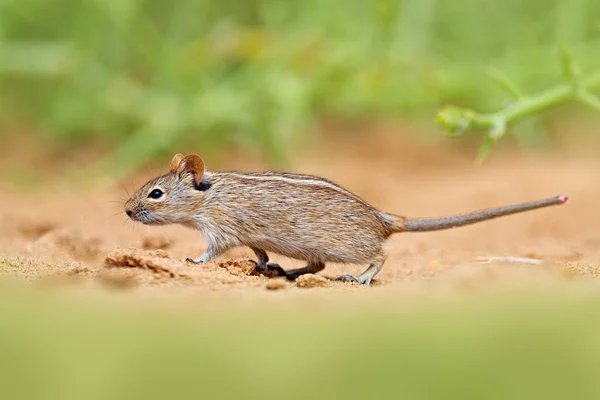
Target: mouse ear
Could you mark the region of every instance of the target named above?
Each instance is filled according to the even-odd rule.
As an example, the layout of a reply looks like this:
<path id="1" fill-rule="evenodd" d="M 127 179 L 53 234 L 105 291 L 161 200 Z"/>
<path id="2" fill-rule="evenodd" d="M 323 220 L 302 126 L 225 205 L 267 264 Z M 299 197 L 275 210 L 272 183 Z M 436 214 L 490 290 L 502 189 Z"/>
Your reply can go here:
<path id="1" fill-rule="evenodd" d="M 180 163 L 184 158 L 184 156 L 183 155 L 178 153 L 173 158 L 170 165 L 170 172 L 175 172 L 177 169 Z"/>
<path id="2" fill-rule="evenodd" d="M 205 164 L 201 157 L 195 154 L 191 154 L 184 157 L 178 165 L 177 170 L 180 179 L 183 179 L 184 175 L 188 173 L 192 175 L 196 187 L 200 187 L 204 173 Z"/>

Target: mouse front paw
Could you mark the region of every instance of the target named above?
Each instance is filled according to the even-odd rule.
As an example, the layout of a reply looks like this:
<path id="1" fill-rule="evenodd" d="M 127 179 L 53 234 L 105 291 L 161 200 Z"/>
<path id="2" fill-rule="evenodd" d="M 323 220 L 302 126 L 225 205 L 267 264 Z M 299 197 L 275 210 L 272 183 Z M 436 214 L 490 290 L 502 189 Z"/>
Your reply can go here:
<path id="1" fill-rule="evenodd" d="M 195 260 L 191 258 L 189 258 L 189 257 L 185 259 L 185 262 L 187 263 L 200 264 L 204 262 L 200 259 L 201 258 Z"/>

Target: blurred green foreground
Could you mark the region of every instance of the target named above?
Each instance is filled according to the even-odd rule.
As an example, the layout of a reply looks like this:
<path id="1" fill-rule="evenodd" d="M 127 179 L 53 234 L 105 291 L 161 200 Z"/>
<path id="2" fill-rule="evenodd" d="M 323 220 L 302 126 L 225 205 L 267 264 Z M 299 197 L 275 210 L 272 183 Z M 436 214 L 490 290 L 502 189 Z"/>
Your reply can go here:
<path id="1" fill-rule="evenodd" d="M 220 307 L 218 312 L 204 310 L 200 303 L 194 311 L 158 309 L 150 305 L 131 307 L 35 296 L 29 298 L 0 295 L 0 397 L 4 399 L 28 398 L 32 399 L 273 398 L 529 399 L 592 399 L 600 396 L 600 320 L 598 316 L 599 296 L 539 293 L 508 297 L 408 304 L 398 299 L 398 304 L 383 304 L 379 309 L 367 306 L 333 307 L 325 301 L 311 311 L 306 305 L 287 308 L 272 298 L 241 307 Z M 360 303 L 348 292 L 348 305 Z"/>
<path id="2" fill-rule="evenodd" d="M 55 0 L 5 0 L 0 3 L 0 122 L 4 138 L 31 133 L 53 154 L 66 155 L 76 146 L 92 145 L 112 151 L 106 166 L 134 166 L 181 145 L 205 151 L 234 145 L 273 160 L 285 159 L 292 143 L 302 139 L 308 129 L 325 116 L 343 120 L 399 118 L 432 127 L 437 108 L 448 103 L 471 107 L 483 112 L 502 108 L 509 99 L 486 77 L 486 68 L 494 65 L 527 91 L 535 91 L 562 80 L 555 52 L 558 41 L 565 43 L 584 71 L 600 67 L 600 2 L 591 0 L 564 0 L 496 1 L 386 0 L 358 1 L 307 0 L 299 2 L 274 0 L 168 1 L 148 0 Z M 533 123 L 521 125 L 518 144 L 544 141 L 543 126 Z"/>

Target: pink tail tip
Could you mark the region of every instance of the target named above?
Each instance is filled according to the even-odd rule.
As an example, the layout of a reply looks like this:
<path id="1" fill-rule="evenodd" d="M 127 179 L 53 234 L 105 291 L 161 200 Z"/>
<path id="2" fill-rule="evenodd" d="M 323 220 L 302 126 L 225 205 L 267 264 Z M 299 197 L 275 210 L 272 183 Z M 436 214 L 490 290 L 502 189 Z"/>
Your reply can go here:
<path id="1" fill-rule="evenodd" d="M 568 199 L 568 197 L 566 196 L 560 195 L 562 196 L 558 196 L 558 201 L 561 203 L 566 203 Z"/>

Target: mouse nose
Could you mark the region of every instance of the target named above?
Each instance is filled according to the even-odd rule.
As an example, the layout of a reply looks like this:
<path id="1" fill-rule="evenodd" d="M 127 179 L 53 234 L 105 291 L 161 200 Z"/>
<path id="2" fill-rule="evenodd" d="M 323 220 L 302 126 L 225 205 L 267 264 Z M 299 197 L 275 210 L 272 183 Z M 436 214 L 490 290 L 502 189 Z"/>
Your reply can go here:
<path id="1" fill-rule="evenodd" d="M 130 210 L 126 210 L 126 214 L 131 218 L 133 214 L 134 213 Z"/>

